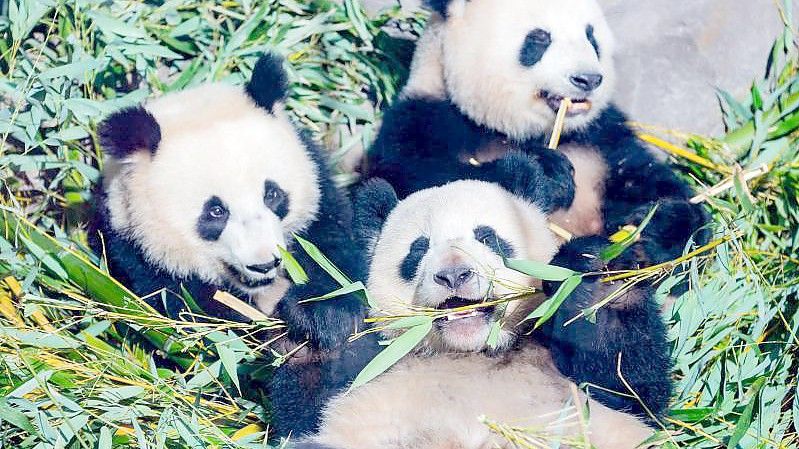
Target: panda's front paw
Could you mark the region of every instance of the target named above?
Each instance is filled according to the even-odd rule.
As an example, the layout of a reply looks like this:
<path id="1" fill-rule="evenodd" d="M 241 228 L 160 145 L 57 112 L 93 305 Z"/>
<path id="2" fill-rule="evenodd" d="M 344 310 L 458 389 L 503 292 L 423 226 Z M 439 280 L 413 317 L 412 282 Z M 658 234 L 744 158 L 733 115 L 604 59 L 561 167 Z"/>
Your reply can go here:
<path id="1" fill-rule="evenodd" d="M 709 221 L 708 215 L 702 206 L 691 204 L 687 201 L 679 199 L 663 199 L 658 202 L 658 207 L 651 220 L 641 233 L 640 244 L 641 248 L 631 248 L 621 256 L 618 262 L 624 266 L 633 268 L 666 262 L 681 256 L 689 240 L 693 239 L 694 243 L 699 245 L 706 244 L 710 238 L 710 231 L 703 228 Z M 643 205 L 632 211 L 625 219 L 623 224 L 638 226 L 654 205 Z"/>
<path id="2" fill-rule="evenodd" d="M 298 341 L 308 340 L 314 347 L 327 350 L 339 347 L 362 326 L 365 315 L 365 309 L 357 298 L 346 296 L 319 301 L 301 302 L 294 298 L 286 298 L 278 304 L 277 314 L 286 324 L 289 338 Z"/>
<path id="3" fill-rule="evenodd" d="M 594 273 L 599 272 L 606 268 L 606 264 L 601 257 L 602 250 L 609 245 L 608 240 L 600 236 L 587 236 L 573 239 L 561 246 L 558 252 L 550 262 L 550 265 L 566 268 L 582 273 Z M 553 295 L 562 282 L 556 281 L 545 281 L 543 284 L 546 295 Z M 583 282 L 590 282 L 592 278 L 584 278 Z"/>
<path id="4" fill-rule="evenodd" d="M 574 169 L 570 161 L 559 152 L 545 149 L 537 149 L 531 152 L 511 151 L 498 161 L 503 180 L 502 185 L 512 192 L 534 203 L 547 213 L 560 209 L 567 208 L 572 204 L 575 194 Z"/>

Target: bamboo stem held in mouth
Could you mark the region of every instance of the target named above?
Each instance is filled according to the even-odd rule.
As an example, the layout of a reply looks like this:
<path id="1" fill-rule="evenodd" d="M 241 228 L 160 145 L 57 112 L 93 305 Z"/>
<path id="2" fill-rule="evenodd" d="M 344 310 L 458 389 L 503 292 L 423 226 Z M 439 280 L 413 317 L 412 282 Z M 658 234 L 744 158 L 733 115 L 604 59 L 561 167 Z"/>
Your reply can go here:
<path id="1" fill-rule="evenodd" d="M 567 113 L 572 104 L 571 100 L 568 98 L 563 98 L 561 101 L 554 125 L 552 134 L 549 142 L 548 149 L 557 150 L 561 136 Z"/>

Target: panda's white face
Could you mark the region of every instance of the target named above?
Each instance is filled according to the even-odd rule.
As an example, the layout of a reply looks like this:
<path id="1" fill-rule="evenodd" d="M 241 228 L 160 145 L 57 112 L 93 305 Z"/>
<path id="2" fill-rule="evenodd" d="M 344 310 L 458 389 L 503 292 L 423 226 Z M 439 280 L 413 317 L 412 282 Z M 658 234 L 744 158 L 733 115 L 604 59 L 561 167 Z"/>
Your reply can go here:
<path id="1" fill-rule="evenodd" d="M 546 217 L 538 208 L 513 196 L 494 184 L 476 181 L 459 181 L 414 193 L 398 204 L 388 217 L 376 244 L 369 273 L 368 289 L 380 308 L 372 313 L 379 315 L 402 315 L 419 308 L 446 310 L 514 294 L 532 285 L 531 279 L 505 267 L 501 256 L 525 258 L 548 262 L 556 251 L 556 241 L 548 228 Z M 487 307 L 475 312 L 452 313 L 436 321 L 429 343 L 434 348 L 458 351 L 478 351 L 485 348 L 492 322 L 501 318 L 496 307 Z M 508 345 L 513 339 L 513 326 L 509 324 L 501 330 L 500 345 Z M 520 303 L 516 301 L 507 304 L 505 317 L 511 316 Z"/>
<path id="2" fill-rule="evenodd" d="M 210 85 L 163 97 L 145 106 L 160 126 L 161 140 L 154 154 L 144 151 L 134 153 L 122 160 L 110 160 L 116 170 L 107 170 L 106 187 L 113 226 L 128 233 L 137 241 L 150 261 L 175 275 L 198 275 L 201 279 L 217 284 L 228 283 L 253 296 L 268 287 L 277 275 L 281 261 L 278 247 L 285 247 L 291 233 L 301 230 L 311 222 L 317 212 L 320 195 L 317 169 L 300 138 L 278 107 L 273 115 L 257 107 L 240 88 L 222 85 Z"/>
<path id="3" fill-rule="evenodd" d="M 478 123 L 503 132 L 515 138 L 526 138 L 548 132 L 552 128 L 561 99 L 568 97 L 574 102 L 565 125 L 567 129 L 579 128 L 594 119 L 607 105 L 614 85 L 613 44 L 611 33 L 599 5 L 594 0 L 453 0 L 448 7 L 446 19 L 439 30 L 444 81 L 447 93 L 463 112 Z"/>

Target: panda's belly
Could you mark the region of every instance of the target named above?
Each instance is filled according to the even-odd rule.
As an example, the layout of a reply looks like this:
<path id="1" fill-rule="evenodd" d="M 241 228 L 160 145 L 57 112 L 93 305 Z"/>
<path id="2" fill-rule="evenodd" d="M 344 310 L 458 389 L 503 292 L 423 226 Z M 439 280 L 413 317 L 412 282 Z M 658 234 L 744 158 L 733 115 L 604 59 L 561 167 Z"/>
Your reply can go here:
<path id="1" fill-rule="evenodd" d="M 602 201 L 604 196 L 605 184 L 608 168 L 604 160 L 595 148 L 589 146 L 571 145 L 564 145 L 558 149 L 570 160 L 574 168 L 575 190 L 575 197 L 570 209 L 554 212 L 549 220 L 568 231 L 576 237 L 588 235 L 601 234 L 604 228 L 604 222 L 602 214 Z"/>
<path id="2" fill-rule="evenodd" d="M 390 371 L 368 384 L 332 400 L 325 411 L 320 432 L 313 441 L 338 449 L 411 449 L 424 448 L 470 449 L 508 448 L 515 447 L 490 429 L 487 422 L 531 428 L 553 434 L 576 435 L 580 432 L 579 422 L 573 420 L 567 427 L 552 424 L 569 412 L 567 408 L 575 401 L 585 401 L 583 395 L 553 367 L 547 352 L 535 345 L 523 350 L 494 358 L 478 354 L 460 355 L 443 355 L 424 358 L 415 357 L 402 361 Z M 651 432 L 632 417 L 602 407 L 591 401 L 592 420 L 604 425 L 608 419 L 612 420 L 616 434 L 612 443 L 604 444 L 599 431 L 593 443 L 602 449 L 632 449 Z"/>

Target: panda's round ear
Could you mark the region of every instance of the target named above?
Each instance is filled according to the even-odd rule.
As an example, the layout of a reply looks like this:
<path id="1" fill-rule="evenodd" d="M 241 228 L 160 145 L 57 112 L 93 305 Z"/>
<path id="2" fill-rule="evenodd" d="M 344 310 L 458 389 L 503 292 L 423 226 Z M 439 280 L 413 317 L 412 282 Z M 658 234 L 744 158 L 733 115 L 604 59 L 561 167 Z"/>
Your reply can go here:
<path id="1" fill-rule="evenodd" d="M 154 116 L 142 106 L 136 106 L 123 109 L 113 113 L 103 120 L 98 127 L 98 134 L 101 147 L 105 153 L 119 160 L 139 151 L 147 151 L 151 154 L 155 153 L 161 140 L 161 129 Z"/>
<path id="2" fill-rule="evenodd" d="M 267 53 L 259 58 L 254 67 L 250 81 L 247 84 L 245 89 L 247 94 L 252 98 L 256 105 L 270 112 L 274 112 L 273 108 L 275 103 L 285 98 L 288 86 L 287 74 L 283 68 L 283 59 L 271 53 Z"/>
<path id="3" fill-rule="evenodd" d="M 443 17 L 446 18 L 448 14 L 447 13 L 449 6 L 455 1 L 460 1 L 458 0 L 424 0 L 424 5 L 429 9 L 437 13 Z"/>
<path id="4" fill-rule="evenodd" d="M 353 205 L 355 210 L 354 225 L 355 234 L 359 241 L 366 245 L 367 249 L 371 252 L 372 246 L 376 243 L 387 217 L 399 202 L 397 195 L 393 187 L 386 181 L 380 178 L 374 178 L 367 181 L 354 191 Z"/>

